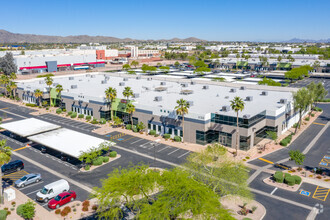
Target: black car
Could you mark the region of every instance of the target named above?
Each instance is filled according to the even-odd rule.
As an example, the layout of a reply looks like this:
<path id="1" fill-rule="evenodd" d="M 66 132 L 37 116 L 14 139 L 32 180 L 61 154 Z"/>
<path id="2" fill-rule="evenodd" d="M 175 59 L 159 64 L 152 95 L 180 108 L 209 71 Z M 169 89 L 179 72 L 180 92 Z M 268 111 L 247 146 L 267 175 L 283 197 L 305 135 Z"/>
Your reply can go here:
<path id="1" fill-rule="evenodd" d="M 11 162 L 10 162 L 1 166 L 2 173 L 10 173 L 18 171 L 24 169 L 24 163 L 20 160 L 16 160 Z"/>

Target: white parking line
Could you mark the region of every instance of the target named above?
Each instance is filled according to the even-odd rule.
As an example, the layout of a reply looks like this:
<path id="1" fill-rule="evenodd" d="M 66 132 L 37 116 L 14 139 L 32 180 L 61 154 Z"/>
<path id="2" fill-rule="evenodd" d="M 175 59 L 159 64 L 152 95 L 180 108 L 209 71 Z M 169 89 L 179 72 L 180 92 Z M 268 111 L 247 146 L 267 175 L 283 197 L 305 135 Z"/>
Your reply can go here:
<path id="1" fill-rule="evenodd" d="M 43 183 L 43 181 L 41 181 L 37 183 L 34 183 L 23 188 L 18 189 L 21 191 L 29 188 L 36 185 Z"/>
<path id="2" fill-rule="evenodd" d="M 41 190 L 39 189 L 37 190 L 26 194 L 24 195 L 29 195 L 37 192 Z"/>
<path id="3" fill-rule="evenodd" d="M 134 144 L 140 141 L 144 140 L 146 139 L 140 139 L 138 140 L 133 142 L 130 144 Z"/>
<path id="4" fill-rule="evenodd" d="M 154 141 L 149 141 L 145 143 L 140 145 L 140 147 L 146 148 L 145 144 L 146 145 L 147 145 L 153 142 Z"/>
<path id="5" fill-rule="evenodd" d="M 190 151 L 187 151 L 187 152 L 183 154 L 176 158 L 180 158 L 190 153 Z"/>
<path id="6" fill-rule="evenodd" d="M 160 152 L 168 148 L 172 148 L 169 146 L 167 146 L 162 149 L 156 152 Z"/>
<path id="7" fill-rule="evenodd" d="M 166 155 L 169 155 L 181 149 L 178 149 L 180 148 L 177 149 L 173 151 Z"/>
<path id="8" fill-rule="evenodd" d="M 274 195 L 272 194 L 276 192 L 275 191 L 279 188 L 275 187 L 274 190 L 269 194 Z"/>
<path id="9" fill-rule="evenodd" d="M 44 203 L 46 204 L 40 205 L 43 207 L 47 205 L 48 205 L 48 203 Z"/>

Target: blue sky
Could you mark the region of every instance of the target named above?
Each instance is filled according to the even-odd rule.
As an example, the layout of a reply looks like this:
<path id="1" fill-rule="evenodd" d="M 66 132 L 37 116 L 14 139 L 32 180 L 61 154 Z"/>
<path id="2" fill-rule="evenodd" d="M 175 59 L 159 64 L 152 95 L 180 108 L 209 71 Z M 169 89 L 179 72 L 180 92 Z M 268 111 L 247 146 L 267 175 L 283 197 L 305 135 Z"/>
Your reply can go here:
<path id="1" fill-rule="evenodd" d="M 19 0 L 17 1 L 5 1 L 1 2 L 0 28 L 15 33 L 24 33 L 65 36 L 70 35 L 102 35 L 123 38 L 128 37 L 136 39 L 169 39 L 175 37 L 183 38 L 190 37 L 195 37 L 208 40 L 231 41 L 246 40 L 250 41 L 259 40 L 287 40 L 295 37 L 306 39 L 323 39 L 330 38 L 330 0 L 288 0 L 284 1 L 264 0 L 167 0 L 160 1 L 154 0 L 106 0 L 102 1 L 72 0 Z"/>

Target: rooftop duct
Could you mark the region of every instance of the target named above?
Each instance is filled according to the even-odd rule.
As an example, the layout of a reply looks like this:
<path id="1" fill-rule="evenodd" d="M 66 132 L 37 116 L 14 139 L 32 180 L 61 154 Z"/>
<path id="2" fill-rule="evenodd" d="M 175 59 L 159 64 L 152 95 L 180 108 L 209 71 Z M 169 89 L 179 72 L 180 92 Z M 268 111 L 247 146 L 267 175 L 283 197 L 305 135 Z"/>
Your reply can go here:
<path id="1" fill-rule="evenodd" d="M 188 87 L 188 83 L 182 83 L 181 86 L 184 87 Z"/>
<path id="2" fill-rule="evenodd" d="M 123 78 L 123 81 L 128 81 L 128 78 Z"/>
<path id="3" fill-rule="evenodd" d="M 77 87 L 77 85 L 71 85 L 71 89 L 76 89 Z"/>
<path id="4" fill-rule="evenodd" d="M 240 90 L 246 90 L 246 86 L 242 86 L 241 85 Z"/>
<path id="5" fill-rule="evenodd" d="M 246 99 L 246 101 L 253 101 L 253 96 L 247 96 Z"/>
<path id="6" fill-rule="evenodd" d="M 120 82 L 119 85 L 120 86 L 125 86 L 125 83 L 124 82 Z"/>
<path id="7" fill-rule="evenodd" d="M 204 85 L 203 88 L 204 89 L 206 90 L 210 88 L 209 87 L 208 85 Z"/>
<path id="8" fill-rule="evenodd" d="M 74 80 L 74 77 L 69 77 L 69 80 Z"/>
<path id="9" fill-rule="evenodd" d="M 282 104 L 286 104 L 288 100 L 286 99 L 280 99 L 280 103 Z"/>
<path id="10" fill-rule="evenodd" d="M 140 97 L 139 93 L 134 93 L 133 96 L 133 98 L 139 98 Z"/>
<path id="11" fill-rule="evenodd" d="M 231 87 L 230 92 L 235 93 L 236 92 L 236 88 L 232 88 Z"/>
<path id="12" fill-rule="evenodd" d="M 160 85 L 166 85 L 166 82 L 160 82 Z"/>
<path id="13" fill-rule="evenodd" d="M 162 96 L 156 96 L 154 100 L 155 101 L 162 101 Z"/>
<path id="14" fill-rule="evenodd" d="M 230 111 L 230 106 L 226 105 L 227 106 L 222 106 L 222 111 L 226 112 Z"/>
<path id="15" fill-rule="evenodd" d="M 268 91 L 262 91 L 261 95 L 266 96 L 268 95 Z"/>

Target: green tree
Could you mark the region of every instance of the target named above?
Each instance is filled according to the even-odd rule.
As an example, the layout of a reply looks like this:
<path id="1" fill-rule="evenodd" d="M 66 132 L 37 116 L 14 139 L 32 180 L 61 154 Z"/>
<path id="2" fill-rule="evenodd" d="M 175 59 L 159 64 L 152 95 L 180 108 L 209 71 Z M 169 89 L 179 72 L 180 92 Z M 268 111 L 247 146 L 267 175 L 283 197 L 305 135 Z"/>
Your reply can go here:
<path id="1" fill-rule="evenodd" d="M 198 68 L 194 70 L 194 74 L 195 73 L 199 75 L 204 75 L 206 71 L 207 72 L 211 72 L 211 69 L 206 67 L 198 67 Z"/>
<path id="2" fill-rule="evenodd" d="M 2 139 L 0 142 L 0 167 L 5 164 L 9 162 L 11 159 L 12 151 L 11 151 L 12 149 L 8 146 L 7 145 L 6 139 Z M 3 188 L 2 190 L 3 183 L 2 185 L 1 183 L 0 192 L 0 197 L 1 203 L 2 205 L 4 201 L 3 198 Z M 0 182 L 2 183 L 2 169 L 0 169 Z"/>
<path id="3" fill-rule="evenodd" d="M 165 71 L 163 72 L 168 73 L 170 69 L 170 67 L 166 66 L 162 66 L 160 67 L 159 68 L 159 69 Z"/>
<path id="4" fill-rule="evenodd" d="M 122 66 L 122 70 L 123 68 L 126 72 L 127 71 L 132 68 L 130 66 L 129 64 L 125 64 Z"/>
<path id="5" fill-rule="evenodd" d="M 146 126 L 143 122 L 139 122 L 137 126 L 138 130 L 142 132 L 143 132 L 143 131 L 146 127 Z"/>
<path id="6" fill-rule="evenodd" d="M 7 52 L 4 57 L 0 57 L 0 68 L 4 74 L 8 76 L 12 73 L 15 73 L 17 71 L 17 67 L 14 60 L 13 55 L 11 52 Z"/>
<path id="7" fill-rule="evenodd" d="M 264 77 L 261 81 L 258 82 L 259 85 L 263 85 L 274 86 L 281 86 L 281 83 L 279 82 L 277 82 L 272 79 Z"/>
<path id="8" fill-rule="evenodd" d="M 49 93 L 50 105 L 52 106 L 51 91 L 51 86 L 53 83 L 53 78 L 49 76 L 48 75 L 45 79 L 45 82 L 49 89 L 48 88 Z"/>
<path id="9" fill-rule="evenodd" d="M 131 88 L 132 87 L 125 87 L 123 93 L 122 93 L 125 98 L 126 96 L 126 101 L 128 105 L 128 101 L 129 97 L 133 97 L 133 92 Z"/>
<path id="10" fill-rule="evenodd" d="M 60 103 L 60 107 L 62 107 L 62 100 L 61 93 L 63 90 L 63 89 L 62 85 L 58 84 L 57 84 L 55 89 L 56 89 L 57 94 L 58 92 L 58 96 Z"/>
<path id="11" fill-rule="evenodd" d="M 320 82 L 316 85 L 315 96 L 315 101 L 319 101 L 324 99 L 327 96 L 328 92 L 324 87 L 324 85 Z M 316 106 L 316 103 L 315 104 Z"/>
<path id="12" fill-rule="evenodd" d="M 289 152 L 290 160 L 292 160 L 298 165 L 299 165 L 301 169 L 301 165 L 302 166 L 305 159 L 305 155 L 298 150 L 290 150 Z"/>
<path id="13" fill-rule="evenodd" d="M 2 74 L 0 78 L 0 83 L 6 88 L 7 88 L 10 81 L 9 77 L 7 75 L 3 74 Z M 5 96 L 8 96 L 7 89 L 5 91 Z"/>
<path id="14" fill-rule="evenodd" d="M 113 117 L 113 104 L 117 97 L 117 92 L 115 88 L 109 87 L 110 88 L 106 89 L 105 94 L 106 98 L 109 104 L 109 101 L 111 106 L 110 108 L 111 112 L 111 118 L 112 122 L 114 118 Z"/>
<path id="15" fill-rule="evenodd" d="M 282 58 L 283 60 L 282 56 L 278 56 L 277 59 L 278 62 L 281 62 Z"/>
<path id="16" fill-rule="evenodd" d="M 11 81 L 10 80 L 8 87 L 9 85 L 10 92 L 11 90 L 11 94 L 15 99 L 16 94 L 17 84 L 15 82 Z"/>
<path id="17" fill-rule="evenodd" d="M 205 62 L 201 60 L 197 61 L 194 63 L 194 65 L 197 69 L 198 68 L 203 67 L 207 68 L 208 66 L 209 65 L 205 64 Z"/>
<path id="18" fill-rule="evenodd" d="M 177 61 L 173 64 L 176 66 L 177 69 L 180 64 L 178 61 Z"/>
<path id="19" fill-rule="evenodd" d="M 132 116 L 135 111 L 135 107 L 132 103 L 128 103 L 126 106 L 126 110 L 129 115 L 130 115 L 130 119 L 132 127 L 133 129 L 133 121 Z"/>
<path id="20" fill-rule="evenodd" d="M 41 106 L 42 102 L 41 101 L 42 95 L 43 97 L 43 93 L 40 89 L 36 89 L 34 92 L 34 96 L 37 98 L 39 106 Z"/>
<path id="21" fill-rule="evenodd" d="M 235 156 L 239 155 L 238 154 L 239 142 L 240 144 L 239 137 L 239 111 L 243 111 L 245 106 L 245 104 L 241 97 L 236 96 L 231 102 L 231 108 L 236 112 L 237 116 L 237 120 L 236 139 L 236 152 Z"/>
<path id="22" fill-rule="evenodd" d="M 135 60 L 134 59 L 131 63 L 131 65 L 135 67 L 136 68 L 139 64 L 139 62 Z"/>
<path id="23" fill-rule="evenodd" d="M 21 217 L 23 217 L 25 219 L 33 219 L 33 218 L 35 215 L 35 208 L 36 204 L 33 201 L 29 200 L 27 202 L 23 204 L 20 212 Z"/>
<path id="24" fill-rule="evenodd" d="M 271 139 L 275 141 L 276 145 L 277 143 L 277 141 L 278 137 L 277 132 L 273 131 L 266 131 L 267 136 Z"/>
<path id="25" fill-rule="evenodd" d="M 182 117 L 182 134 L 183 132 L 182 138 L 182 142 L 184 142 L 184 117 L 187 113 L 188 115 L 188 110 L 190 106 L 190 105 L 186 100 L 182 99 L 176 101 L 177 105 L 178 106 L 175 106 L 176 113 L 177 115 L 181 115 Z"/>
<path id="26" fill-rule="evenodd" d="M 299 120 L 298 125 L 295 129 L 295 134 L 297 131 L 298 127 L 300 128 L 302 119 L 302 115 L 306 112 L 310 104 L 311 96 L 309 92 L 306 88 L 303 87 L 296 92 L 293 93 L 294 110 L 299 112 Z"/>

